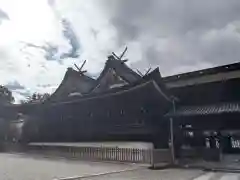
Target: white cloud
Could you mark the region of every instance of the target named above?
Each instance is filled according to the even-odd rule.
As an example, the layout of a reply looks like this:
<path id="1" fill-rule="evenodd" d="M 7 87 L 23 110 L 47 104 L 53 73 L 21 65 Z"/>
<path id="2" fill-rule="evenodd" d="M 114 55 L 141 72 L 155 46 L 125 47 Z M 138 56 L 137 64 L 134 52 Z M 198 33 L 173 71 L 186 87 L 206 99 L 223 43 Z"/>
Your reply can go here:
<path id="1" fill-rule="evenodd" d="M 67 1 L 61 0 L 50 3 L 46 0 L 20 0 L 0 0 L 0 7 L 9 16 L 9 21 L 4 21 L 0 26 L 0 58 L 0 84 L 8 84 L 9 82 L 16 81 L 25 87 L 26 94 L 32 93 L 36 91 L 41 93 L 46 92 L 52 92 L 58 85 L 62 79 L 68 66 L 73 66 L 73 62 L 80 64 L 85 59 L 89 60 L 85 67 L 91 73 L 95 73 L 101 71 L 107 54 L 116 48 L 116 32 L 114 28 L 98 7 L 94 1 Z M 71 24 L 80 42 L 80 57 L 76 59 L 69 58 L 62 61 L 47 61 L 45 58 L 45 53 L 44 49 L 26 46 L 27 43 L 42 47 L 46 45 L 46 43 L 50 43 L 58 47 L 62 51 L 68 52 L 69 47 L 69 43 L 65 38 L 62 33 L 63 28 L 61 22 L 63 18 L 67 19 Z M 24 90 L 12 90 L 17 99 L 24 97 Z"/>
<path id="2" fill-rule="evenodd" d="M 240 5 L 239 0 L 214 0 L 210 2 L 207 0 L 202 1 L 192 0 L 191 2 L 184 0 L 97 0 L 20 0 L 0 0 L 0 18 L 4 13 L 5 20 L 0 22 L 0 84 L 7 84 L 11 82 L 17 82 L 26 88 L 13 91 L 17 99 L 21 99 L 28 94 L 35 92 L 52 92 L 58 85 L 61 81 L 68 66 L 73 66 L 73 63 L 81 64 L 85 58 L 88 60 L 85 68 L 93 75 L 102 70 L 107 55 L 113 51 L 120 53 L 127 44 L 129 48 L 128 57 L 131 61 L 127 62 L 135 69 L 139 69 L 144 71 L 149 67 L 154 67 L 159 66 L 163 75 L 168 75 L 238 61 L 240 44 L 239 28 L 240 16 Z M 33 44 L 42 47 L 46 47 L 46 42 L 58 48 L 61 53 L 68 52 L 70 48 L 69 41 L 63 36 L 62 32 L 63 28 L 61 22 L 63 18 L 67 19 L 71 24 L 73 30 L 78 40 L 80 57 L 76 58 L 68 58 L 61 61 L 49 61 L 45 58 L 46 52 L 43 48 L 39 48 L 27 47 L 24 42 Z"/>

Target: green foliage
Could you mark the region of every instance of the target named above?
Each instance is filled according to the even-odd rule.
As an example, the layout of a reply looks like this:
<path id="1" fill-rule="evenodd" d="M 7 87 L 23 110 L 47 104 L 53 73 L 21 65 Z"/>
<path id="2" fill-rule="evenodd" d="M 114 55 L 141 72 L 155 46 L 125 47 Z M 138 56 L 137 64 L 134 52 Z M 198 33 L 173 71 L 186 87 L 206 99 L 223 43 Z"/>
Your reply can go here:
<path id="1" fill-rule="evenodd" d="M 6 87 L 2 85 L 0 85 L 0 104 L 4 104 L 13 103 L 14 101 L 14 97 L 12 96 L 12 92 Z"/>

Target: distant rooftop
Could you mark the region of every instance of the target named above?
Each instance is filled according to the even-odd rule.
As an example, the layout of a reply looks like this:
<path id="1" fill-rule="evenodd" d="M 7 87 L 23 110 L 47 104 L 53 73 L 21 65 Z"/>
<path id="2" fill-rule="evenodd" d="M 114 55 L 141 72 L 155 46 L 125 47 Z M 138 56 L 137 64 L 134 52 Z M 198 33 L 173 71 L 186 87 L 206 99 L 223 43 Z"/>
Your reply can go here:
<path id="1" fill-rule="evenodd" d="M 164 82 L 167 83 L 167 86 L 172 87 L 178 87 L 191 85 L 204 83 L 221 81 L 223 80 L 227 80 L 236 78 L 240 78 L 240 62 L 236 63 L 235 63 L 224 65 L 211 68 L 204 69 L 196 71 L 179 74 L 170 76 L 164 77 Z"/>

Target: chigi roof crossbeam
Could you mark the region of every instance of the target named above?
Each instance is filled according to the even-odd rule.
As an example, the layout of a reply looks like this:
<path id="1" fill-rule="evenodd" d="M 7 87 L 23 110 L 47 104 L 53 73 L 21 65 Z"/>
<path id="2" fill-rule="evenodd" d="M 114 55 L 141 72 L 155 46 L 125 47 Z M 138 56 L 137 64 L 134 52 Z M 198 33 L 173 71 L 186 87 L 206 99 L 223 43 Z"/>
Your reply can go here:
<path id="1" fill-rule="evenodd" d="M 127 59 L 122 60 L 122 58 L 123 58 L 125 54 L 128 49 L 127 47 L 126 47 L 120 56 L 117 56 L 113 51 L 112 54 L 114 57 L 115 58 L 118 60 L 119 60 L 125 63 L 126 62 L 129 60 Z"/>

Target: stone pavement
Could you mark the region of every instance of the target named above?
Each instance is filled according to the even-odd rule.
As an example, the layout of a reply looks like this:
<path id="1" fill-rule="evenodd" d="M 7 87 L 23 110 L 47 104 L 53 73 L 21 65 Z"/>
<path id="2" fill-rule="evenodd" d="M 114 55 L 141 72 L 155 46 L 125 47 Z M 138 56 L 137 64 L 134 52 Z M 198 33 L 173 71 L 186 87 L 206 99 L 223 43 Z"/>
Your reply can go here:
<path id="1" fill-rule="evenodd" d="M 100 176 L 93 177 L 79 178 L 82 180 L 240 180 L 240 174 L 227 173 L 213 172 L 206 172 L 198 170 L 175 169 L 155 170 L 157 171 L 145 169 L 139 169 L 137 170 L 129 171 L 118 173 L 109 174 Z"/>
<path id="2" fill-rule="evenodd" d="M 137 169 L 132 171 L 128 171 L 119 173 L 115 173 L 97 176 L 93 177 L 89 177 L 81 178 L 81 180 L 191 180 L 196 178 L 206 173 L 200 170 L 195 170 L 175 169 L 155 170 L 151 170 L 144 168 L 146 169 Z"/>
<path id="3" fill-rule="evenodd" d="M 68 160 L 59 158 L 46 158 L 39 156 L 19 154 L 14 154 L 0 153 L 0 180 L 49 180 L 70 177 L 87 176 L 95 174 L 99 174 L 117 172 L 126 171 L 136 169 L 142 167 L 139 166 L 124 164 L 107 163 L 89 162 L 72 160 Z"/>
<path id="4" fill-rule="evenodd" d="M 96 162 L 90 162 L 73 160 L 69 160 L 57 158 L 45 158 L 41 156 L 18 154 L 8 154 L 0 153 L 0 180 L 50 180 L 54 179 L 69 180 L 136 180 L 228 180 L 240 180 L 240 174 L 234 173 L 236 174 L 217 172 L 208 172 L 200 170 L 182 169 L 149 170 L 146 166 L 133 164 L 123 164 Z"/>
<path id="5" fill-rule="evenodd" d="M 240 156 L 238 155 L 224 155 L 221 161 L 219 162 L 210 162 L 202 160 L 190 160 L 192 159 L 186 160 L 181 160 L 179 163 L 180 166 L 185 167 L 192 168 L 205 169 L 209 169 L 218 171 L 231 172 L 236 172 L 240 173 Z"/>

